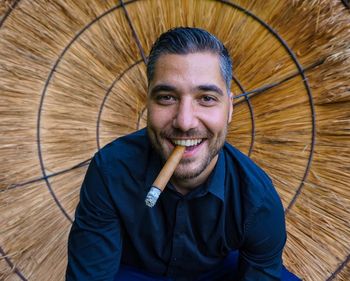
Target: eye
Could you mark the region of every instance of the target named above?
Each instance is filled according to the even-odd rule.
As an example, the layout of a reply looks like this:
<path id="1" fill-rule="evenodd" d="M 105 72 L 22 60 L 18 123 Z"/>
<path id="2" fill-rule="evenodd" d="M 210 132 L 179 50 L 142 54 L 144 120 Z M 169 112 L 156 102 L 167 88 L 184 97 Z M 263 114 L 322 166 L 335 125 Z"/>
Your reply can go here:
<path id="1" fill-rule="evenodd" d="M 176 98 L 174 96 L 170 95 L 157 95 L 156 98 L 157 103 L 161 104 L 162 105 L 167 105 L 172 104 L 176 102 Z"/>
<path id="2" fill-rule="evenodd" d="M 217 99 L 218 98 L 208 95 L 204 95 L 200 97 L 200 101 L 199 101 L 202 105 L 209 106 L 214 105 L 216 103 Z"/>
<path id="3" fill-rule="evenodd" d="M 204 100 L 202 101 L 208 102 L 212 101 L 215 99 L 209 96 L 205 96 L 201 98 Z"/>

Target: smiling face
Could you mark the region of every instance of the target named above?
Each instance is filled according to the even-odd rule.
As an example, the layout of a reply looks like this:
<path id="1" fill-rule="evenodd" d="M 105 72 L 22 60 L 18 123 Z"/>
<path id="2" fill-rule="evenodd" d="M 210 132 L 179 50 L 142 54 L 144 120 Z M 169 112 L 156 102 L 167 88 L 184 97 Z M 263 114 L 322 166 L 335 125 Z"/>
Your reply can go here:
<path id="1" fill-rule="evenodd" d="M 172 178 L 172 182 L 179 189 L 183 188 L 188 189 L 194 188 L 204 182 L 216 164 L 218 152 L 223 145 L 226 137 L 228 123 L 231 121 L 232 107 L 231 99 L 227 92 L 226 85 L 220 70 L 220 61 L 218 55 L 207 52 L 200 52 L 185 55 L 169 54 L 162 54 L 157 61 L 153 78 L 149 85 L 148 99 L 147 103 L 148 115 L 147 123 L 149 136 L 153 145 L 163 159 L 167 159 L 176 145 L 182 145 L 187 147 L 185 152 Z"/>

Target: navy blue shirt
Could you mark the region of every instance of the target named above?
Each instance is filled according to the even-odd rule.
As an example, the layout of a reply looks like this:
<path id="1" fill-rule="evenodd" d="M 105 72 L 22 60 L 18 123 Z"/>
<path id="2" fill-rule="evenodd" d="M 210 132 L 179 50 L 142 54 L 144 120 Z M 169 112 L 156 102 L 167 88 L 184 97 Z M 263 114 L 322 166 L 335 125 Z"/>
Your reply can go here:
<path id="1" fill-rule="evenodd" d="M 171 277 L 192 277 L 203 273 L 218 265 L 230 251 L 239 250 L 239 275 L 236 280 L 279 280 L 282 267 L 282 253 L 286 238 L 284 211 L 279 197 L 266 173 L 251 160 L 228 143 L 220 150 L 216 166 L 205 184 L 184 195 L 180 194 L 169 183 L 154 208 L 146 207 L 144 200 L 153 182 L 163 165 L 161 158 L 152 147 L 149 141 L 146 129 L 131 134 L 117 139 L 96 153 L 91 162 L 82 185 L 79 203 L 69 237 L 68 248 L 68 263 L 66 280 L 92 281 L 112 281 L 119 268 L 120 263 L 132 266 L 148 272 Z"/>

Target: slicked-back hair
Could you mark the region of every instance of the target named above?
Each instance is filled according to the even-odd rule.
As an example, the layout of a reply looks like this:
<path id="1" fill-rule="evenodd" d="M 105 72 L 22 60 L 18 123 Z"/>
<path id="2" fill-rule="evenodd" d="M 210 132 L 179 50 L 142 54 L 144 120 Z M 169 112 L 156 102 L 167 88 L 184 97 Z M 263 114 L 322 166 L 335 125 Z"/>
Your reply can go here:
<path id="1" fill-rule="evenodd" d="M 221 41 L 204 29 L 187 27 L 178 27 L 169 30 L 161 35 L 155 42 L 153 45 L 148 58 L 147 67 L 147 72 L 148 86 L 153 79 L 156 63 L 160 56 L 164 54 L 176 54 L 183 55 L 201 52 L 208 52 L 219 55 L 221 74 L 226 84 L 228 93 L 230 93 L 231 82 L 232 78 L 232 60 L 227 50 Z"/>

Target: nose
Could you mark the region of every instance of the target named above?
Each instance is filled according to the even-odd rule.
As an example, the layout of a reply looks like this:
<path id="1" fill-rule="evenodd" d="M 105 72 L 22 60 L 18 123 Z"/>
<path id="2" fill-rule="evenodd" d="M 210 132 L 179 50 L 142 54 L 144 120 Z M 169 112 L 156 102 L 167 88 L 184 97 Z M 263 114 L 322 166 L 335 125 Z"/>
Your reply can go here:
<path id="1" fill-rule="evenodd" d="M 197 127 L 198 123 L 198 119 L 196 115 L 196 112 L 195 107 L 192 100 L 190 99 L 184 99 L 180 101 L 180 102 L 177 109 L 177 112 L 173 121 L 173 127 L 174 127 L 184 132 L 185 132 Z"/>

